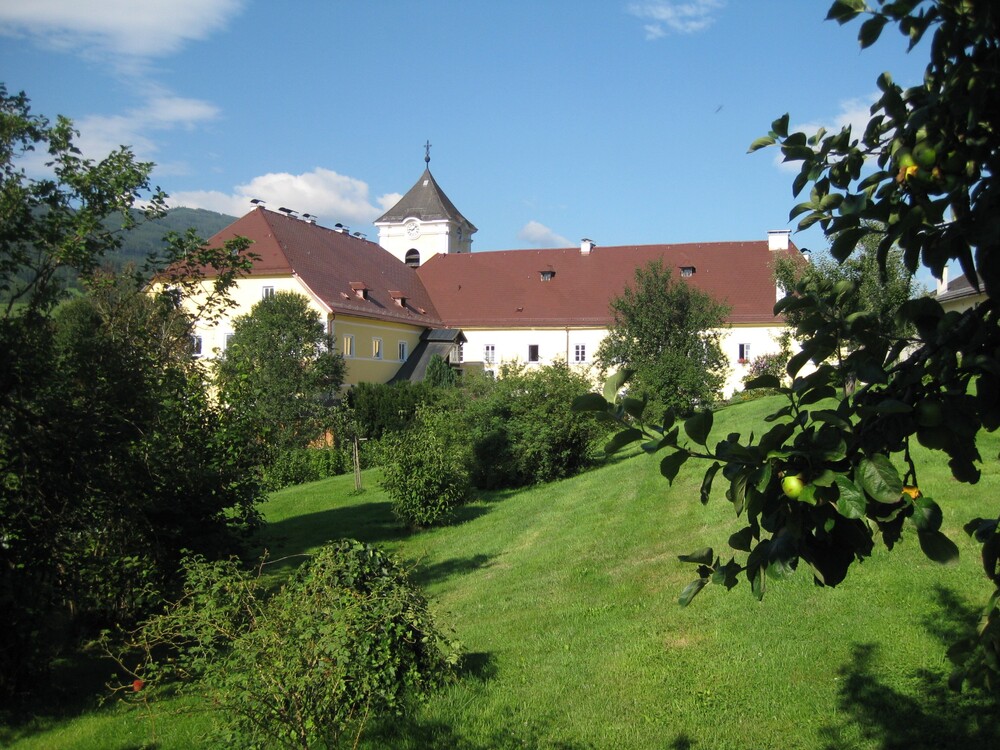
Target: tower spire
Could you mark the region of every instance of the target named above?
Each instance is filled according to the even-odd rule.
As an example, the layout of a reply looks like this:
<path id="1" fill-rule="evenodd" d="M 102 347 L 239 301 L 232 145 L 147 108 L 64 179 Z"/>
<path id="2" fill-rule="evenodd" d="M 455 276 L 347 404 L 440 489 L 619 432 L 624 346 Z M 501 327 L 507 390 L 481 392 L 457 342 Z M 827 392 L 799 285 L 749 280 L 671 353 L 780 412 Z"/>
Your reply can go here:
<path id="1" fill-rule="evenodd" d="M 428 139 L 424 145 L 425 149 L 425 163 L 429 165 L 430 159 L 430 151 L 431 145 Z"/>

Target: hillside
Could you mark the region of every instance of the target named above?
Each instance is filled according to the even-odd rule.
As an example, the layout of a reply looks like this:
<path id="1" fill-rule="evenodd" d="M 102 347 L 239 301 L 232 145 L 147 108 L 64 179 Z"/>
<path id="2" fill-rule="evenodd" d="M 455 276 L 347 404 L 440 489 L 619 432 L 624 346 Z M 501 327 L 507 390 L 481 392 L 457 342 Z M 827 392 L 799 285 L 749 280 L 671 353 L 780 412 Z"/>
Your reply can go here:
<path id="1" fill-rule="evenodd" d="M 207 239 L 234 221 L 235 217 L 202 209 L 175 208 L 168 211 L 164 217 L 153 221 L 141 221 L 141 212 L 134 212 L 140 219 L 140 224 L 127 233 L 121 252 L 108 257 L 109 264 L 117 269 L 129 261 L 139 263 L 152 252 L 162 247 L 164 235 L 170 232 L 184 233 L 191 227 L 203 238 Z"/>

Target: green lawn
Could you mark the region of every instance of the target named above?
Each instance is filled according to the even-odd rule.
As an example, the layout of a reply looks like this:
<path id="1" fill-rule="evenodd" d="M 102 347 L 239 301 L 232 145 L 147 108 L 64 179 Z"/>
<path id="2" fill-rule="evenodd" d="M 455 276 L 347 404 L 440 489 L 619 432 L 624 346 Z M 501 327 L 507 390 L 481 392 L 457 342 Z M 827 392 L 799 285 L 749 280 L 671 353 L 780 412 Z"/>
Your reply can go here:
<path id="1" fill-rule="evenodd" d="M 351 475 L 277 492 L 265 509 L 269 523 L 264 540 L 274 564 L 267 571 L 276 577 L 326 540 L 348 536 L 390 547 L 412 568 L 412 577 L 427 591 L 437 615 L 463 644 L 468 654 L 462 676 L 407 721 L 369 727 L 362 747 L 437 748 L 893 748 L 1000 748 L 995 705 L 947 692 L 945 648 L 954 635 L 973 624 L 987 591 L 976 548 L 960 529 L 967 518 L 996 512 L 999 438 L 986 436 L 981 451 L 991 459 L 980 484 L 972 488 L 953 482 L 944 463 L 923 469 L 921 487 L 945 506 L 945 531 L 962 549 L 960 564 L 944 567 L 926 561 L 911 534 L 891 553 L 879 550 L 836 589 L 817 589 L 805 571 L 772 587 L 763 602 L 753 600 L 745 583 L 730 593 L 710 586 L 685 610 L 675 604 L 681 589 L 695 574 L 675 556 L 708 545 L 723 553 L 736 524 L 720 487 L 707 507 L 698 503 L 699 464 L 688 463 L 672 489 L 658 473 L 658 460 L 642 455 L 616 461 L 573 479 L 518 492 L 490 494 L 463 509 L 460 524 L 410 535 L 395 523 L 375 472 L 365 473 L 365 492 L 355 493 Z M 177 703 L 153 706 L 155 721 L 117 706 L 71 718 L 44 717 L 0 737 L 15 748 L 136 748 L 154 736 L 159 749 L 196 747 L 209 726 L 208 714 L 183 712 Z M 774 405 L 760 400 L 717 414 L 715 434 L 747 429 Z"/>

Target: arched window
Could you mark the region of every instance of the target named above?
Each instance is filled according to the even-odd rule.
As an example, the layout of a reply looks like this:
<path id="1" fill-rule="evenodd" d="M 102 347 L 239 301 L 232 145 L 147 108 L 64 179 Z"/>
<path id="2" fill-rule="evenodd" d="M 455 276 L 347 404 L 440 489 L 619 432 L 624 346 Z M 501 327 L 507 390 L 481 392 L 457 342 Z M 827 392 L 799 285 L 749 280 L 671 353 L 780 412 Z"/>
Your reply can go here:
<path id="1" fill-rule="evenodd" d="M 406 252 L 405 263 L 409 266 L 415 268 L 420 266 L 420 254 L 418 250 L 414 248 L 412 248 Z"/>

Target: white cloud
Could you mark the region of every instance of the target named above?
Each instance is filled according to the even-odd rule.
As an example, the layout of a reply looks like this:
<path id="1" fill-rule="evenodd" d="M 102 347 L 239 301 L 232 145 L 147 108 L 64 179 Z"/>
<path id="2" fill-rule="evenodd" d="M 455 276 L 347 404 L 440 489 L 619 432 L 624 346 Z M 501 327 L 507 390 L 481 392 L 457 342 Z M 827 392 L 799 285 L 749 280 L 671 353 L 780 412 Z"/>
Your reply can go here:
<path id="1" fill-rule="evenodd" d="M 97 2 L 82 2 L 78 0 L 0 0 L 0 33 L 8 35 L 26 35 L 45 45 L 70 52 L 109 54 L 141 59 L 162 56 L 176 52 L 188 41 L 203 40 L 222 27 L 243 8 L 244 0 L 101 0 Z"/>
<path id="2" fill-rule="evenodd" d="M 536 221 L 530 221 L 518 231 L 517 239 L 534 247 L 567 247 L 573 244 L 566 238 L 556 233 L 551 229 Z"/>
<path id="3" fill-rule="evenodd" d="M 327 169 L 317 168 L 310 172 L 296 175 L 285 173 L 270 173 L 256 177 L 246 184 L 237 186 L 232 194 L 215 191 L 183 191 L 172 194 L 169 202 L 171 206 L 182 206 L 207 209 L 240 217 L 251 209 L 250 199 L 257 198 L 264 200 L 272 211 L 284 207 L 319 216 L 321 225 L 330 226 L 338 222 L 351 226 L 370 223 L 400 198 L 398 194 L 385 195 L 375 199 L 376 206 L 369 197 L 369 186 L 363 181 L 342 175 Z"/>
<path id="4" fill-rule="evenodd" d="M 703 31 L 713 24 L 716 19 L 717 12 L 725 6 L 725 0 L 689 0 L 685 2 L 678 2 L 674 0 L 652 0 L 633 3 L 627 8 L 630 14 L 649 23 L 643 24 L 647 39 L 654 40 L 671 33 L 690 34 Z"/>
<path id="5" fill-rule="evenodd" d="M 189 130 L 202 123 L 213 120 L 220 114 L 218 108 L 205 101 L 165 95 L 160 95 L 149 100 L 143 107 L 131 110 L 123 115 L 89 115 L 75 121 L 74 125 L 80 134 L 77 145 L 87 158 L 100 159 L 119 146 L 130 146 L 140 159 L 151 159 L 157 150 L 156 144 L 148 135 L 154 132 L 181 128 Z"/>

